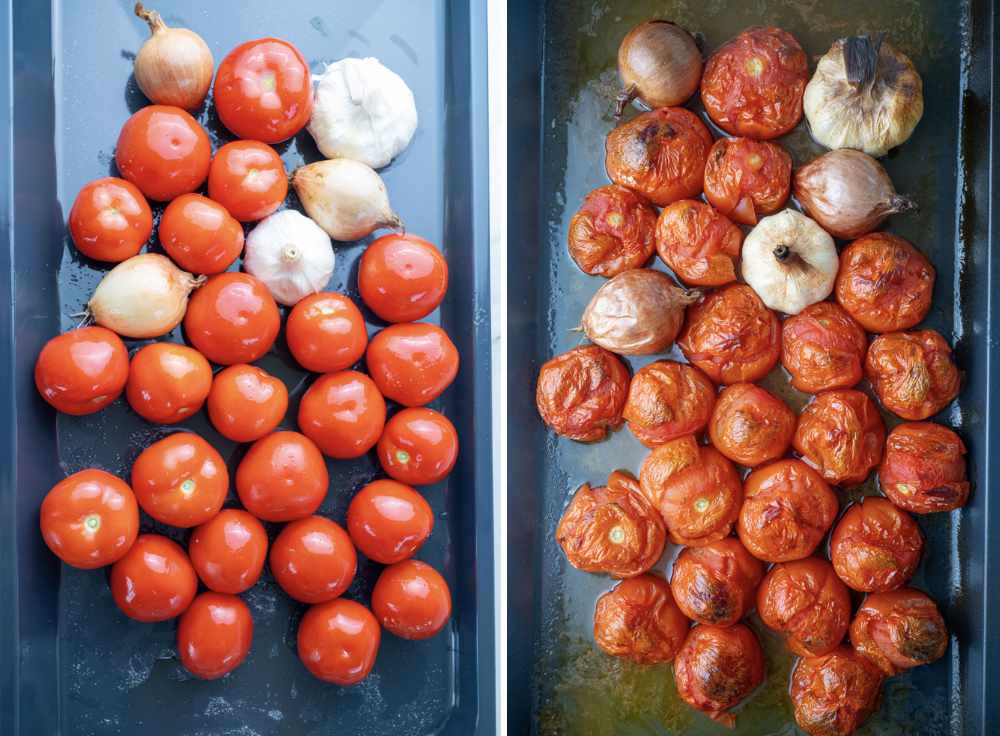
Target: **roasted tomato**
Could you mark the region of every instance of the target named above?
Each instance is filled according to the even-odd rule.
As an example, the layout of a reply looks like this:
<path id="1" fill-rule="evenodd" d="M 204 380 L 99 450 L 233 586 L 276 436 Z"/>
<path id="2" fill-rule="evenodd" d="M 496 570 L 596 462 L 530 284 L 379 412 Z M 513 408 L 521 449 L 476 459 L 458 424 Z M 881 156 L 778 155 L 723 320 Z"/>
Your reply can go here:
<path id="1" fill-rule="evenodd" d="M 416 490 L 394 480 L 380 479 L 367 484 L 352 499 L 347 511 L 347 527 L 352 541 L 365 556 L 381 564 L 394 564 L 410 557 L 417 552 L 431 534 L 434 524 L 434 514 L 428 502 Z"/>
<path id="2" fill-rule="evenodd" d="M 790 192 L 792 162 L 789 153 L 777 143 L 756 141 L 745 138 L 721 139 L 715 142 L 709 154 L 705 170 L 704 190 L 707 200 L 721 213 L 742 224 L 754 226 L 762 216 L 775 213 L 785 204 Z"/>
<path id="3" fill-rule="evenodd" d="M 751 555 L 736 537 L 728 537 L 704 546 L 684 548 L 673 564 L 670 585 L 676 603 L 685 616 L 699 623 L 721 626 L 728 626 L 736 623 L 753 608 L 755 591 L 764 574 L 764 565 Z"/>
<path id="4" fill-rule="evenodd" d="M 411 640 L 423 640 L 434 636 L 444 628 L 451 616 L 451 596 L 449 587 L 441 574 L 428 564 L 414 559 L 409 559 L 389 566 L 382 571 L 372 591 L 371 604 L 374 614 L 385 629 L 401 638 Z"/>
<path id="5" fill-rule="evenodd" d="M 705 165 L 712 138 L 708 130 L 695 114 L 684 108 L 666 107 L 641 114 L 615 128 L 609 135 L 606 142 L 606 169 L 609 177 L 614 183 L 635 191 L 661 207 L 681 199 L 696 197 L 702 190 Z"/>
<path id="6" fill-rule="evenodd" d="M 252 365 L 238 364 L 223 369 L 214 376 L 207 400 L 207 411 L 212 424 L 221 435 L 235 442 L 253 442 L 269 434 L 276 429 L 285 415 L 288 405 L 288 390 L 281 380 Z"/>
<path id="7" fill-rule="evenodd" d="M 131 618 L 141 622 L 157 622 L 174 618 L 184 612 L 192 602 L 197 591 L 197 575 L 185 552 L 178 544 L 163 536 L 155 534 L 145 534 L 138 537 L 125 555 L 111 566 L 110 583 L 113 599 L 121 611 Z"/>
<path id="8" fill-rule="evenodd" d="M 122 341 L 114 332 L 102 327 L 90 326 L 72 330 L 50 339 L 41 350 L 35 364 L 34 377 L 36 387 L 43 399 L 60 412 L 76 415 L 92 414 L 108 406 L 121 394 L 127 383 L 129 371 L 129 355 Z M 625 392 L 623 388 L 621 400 L 624 404 Z"/>
<path id="9" fill-rule="evenodd" d="M 237 220 L 244 222 L 257 221 L 274 212 L 284 202 L 288 189 L 288 176 L 281 159 L 273 148 L 261 142 L 252 140 L 240 140 L 227 143 L 218 150 L 213 158 L 208 175 L 208 190 L 210 198 L 220 204 Z"/>
<path id="10" fill-rule="evenodd" d="M 320 373 L 326 373 L 348 369 L 363 357 L 368 344 L 368 338 L 364 317 L 352 300 L 343 294 L 332 292 L 320 292 L 306 297 L 299 301 L 289 313 L 285 327 L 287 343 L 293 356 L 300 365 L 307 370 Z"/>
<path id="11" fill-rule="evenodd" d="M 172 343 L 160 342 L 146 345 L 132 357 L 126 391 L 127 400 L 135 412 L 150 422 L 161 424 L 172 424 L 183 420 L 200 410 L 209 394 L 213 381 L 211 367 L 207 360 L 197 351 L 186 346 Z"/>
<path id="12" fill-rule="evenodd" d="M 670 661 L 675 657 L 687 635 L 689 622 L 673 600 L 670 587 L 661 577 L 645 574 L 621 582 L 597 600 L 594 616 L 594 640 L 606 654 L 631 660 L 640 664 L 652 664 Z"/>
<path id="13" fill-rule="evenodd" d="M 693 707 L 704 712 L 713 719 L 730 727 L 735 726 L 735 717 L 726 711 L 739 703 L 762 683 L 764 676 L 764 662 L 762 650 L 754 633 L 746 625 L 738 624 L 725 628 L 702 624 L 691 629 L 674 662 L 675 683 L 680 697 Z"/>
<path id="14" fill-rule="evenodd" d="M 310 673 L 321 680 L 343 686 L 353 685 L 366 678 L 374 666 L 381 639 L 381 630 L 373 613 L 360 604 L 350 600 L 341 598 L 310 607 L 299 625 L 297 637 L 297 650 L 301 660 Z"/>
<path id="15" fill-rule="evenodd" d="M 254 516 L 266 521 L 290 521 L 311 515 L 319 508 L 327 493 L 329 478 L 325 462 L 319 448 L 307 437 L 296 432 L 279 430 L 254 443 L 238 465 L 235 476 L 235 486 L 241 502 Z"/>
<path id="16" fill-rule="evenodd" d="M 878 471 L 881 490 L 897 506 L 912 513 L 928 513 L 953 510 L 966 504 L 970 489 L 966 474 L 965 447 L 958 435 L 948 428 L 932 423 L 902 423 L 891 431 L 886 440 L 885 454 Z"/>
<path id="17" fill-rule="evenodd" d="M 831 564 L 824 559 L 809 557 L 803 559 L 777 564 L 765 576 L 757 592 L 756 611 L 765 625 L 786 635 L 789 649 L 798 656 L 819 656 L 834 650 L 843 640 L 850 622 L 852 605 L 849 590 L 836 574 Z"/>
<path id="18" fill-rule="evenodd" d="M 439 397 L 454 381 L 459 367 L 459 353 L 446 332 L 438 326 L 427 323 L 393 324 L 379 332 L 369 343 L 366 353 L 366 364 L 373 380 L 385 397 L 408 407 L 425 405 Z"/>
<path id="19" fill-rule="evenodd" d="M 161 218 L 158 229 L 159 242 L 171 259 L 184 270 L 199 274 L 215 274 L 223 272 L 240 256 L 244 245 L 244 233 L 241 225 L 222 205 L 199 194 L 192 193 L 179 196 L 166 207 Z"/>
<path id="20" fill-rule="evenodd" d="M 923 537 L 913 518 L 884 498 L 869 497 L 851 506 L 843 516 L 832 534 L 830 545 L 831 560 L 838 575 L 849 587 L 862 592 L 884 592 L 900 588 L 912 577 L 919 563 L 923 546 Z"/>
<path id="21" fill-rule="evenodd" d="M 750 287 L 743 284 L 734 284 L 709 294 L 701 303 L 690 306 L 687 311 L 687 320 L 677 342 L 688 360 L 702 370 L 716 383 L 728 384 L 758 380 L 768 374 L 777 363 L 781 350 L 781 325 L 775 313 L 766 307 L 759 297 Z"/>
<path id="22" fill-rule="evenodd" d="M 375 383 L 367 375 L 354 371 L 342 371 L 321 375 L 304 394 L 299 406 L 298 423 L 303 433 L 313 441 L 325 455 L 337 459 L 349 459 L 362 456 L 375 446 L 384 429 L 386 418 L 386 404 Z"/>
<path id="23" fill-rule="evenodd" d="M 341 526 L 329 519 L 319 516 L 309 516 L 287 524 L 272 544 L 269 556 L 269 567 L 279 585 L 289 596 L 298 601 L 313 604 L 331 600 L 341 595 L 353 581 L 357 567 L 357 558 L 354 546 L 348 534 Z"/>
<path id="24" fill-rule="evenodd" d="M 728 536 L 737 519 L 743 496 L 740 480 L 733 465 L 714 448 L 700 445 L 689 435 L 656 447 L 643 462 L 640 474 L 640 483 L 642 492 L 664 519 L 671 542 L 691 546 L 703 546 Z"/>
<path id="25" fill-rule="evenodd" d="M 458 456 L 458 436 L 453 424 L 441 413 L 425 408 L 407 408 L 392 417 L 386 424 L 377 446 L 377 452 L 381 466 L 388 475 L 398 481 L 412 485 L 430 485 L 442 481 L 452 472 Z"/>
<path id="26" fill-rule="evenodd" d="M 447 262 L 437 247 L 429 241 L 408 233 L 395 233 L 377 238 L 365 249 L 358 266 L 358 288 L 362 300 L 379 318 L 391 323 L 410 322 L 424 318 L 436 309 L 445 296 L 448 286 L 449 274 Z"/>
<path id="27" fill-rule="evenodd" d="M 640 369 L 631 380 L 623 414 L 630 430 L 645 446 L 652 447 L 689 434 L 698 434 L 706 427 L 716 401 L 715 386 L 701 370 L 690 365 L 665 360 L 654 362 Z"/>
<path id="28" fill-rule="evenodd" d="M 77 249 L 87 257 L 102 261 L 119 262 L 137 254 L 150 237 L 153 225 L 151 209 L 141 191 L 131 182 L 116 177 L 105 177 L 90 182 L 81 189 L 74 201 L 68 220 L 69 231 Z"/>
<path id="29" fill-rule="evenodd" d="M 826 481 L 840 485 L 855 485 L 864 482 L 870 472 L 881 460 L 885 437 L 884 424 L 875 404 L 865 393 L 851 389 L 821 392 L 807 405 L 800 415 L 793 440 L 793 446 L 807 464 L 818 470 Z"/>
<path id="30" fill-rule="evenodd" d="M 540 370 L 536 390 L 536 403 L 539 414 L 545 423 L 558 434 L 577 441 L 590 442 L 604 439 L 608 431 L 618 428 L 623 423 L 623 411 L 629 390 L 629 374 L 624 364 L 616 355 L 595 345 L 587 345 L 572 349 L 546 362 Z"/>
<path id="31" fill-rule="evenodd" d="M 903 330 L 913 327 L 923 319 L 930 308 L 935 277 L 935 270 L 926 257 L 903 238 L 884 232 L 874 232 L 854 241 L 841 252 L 839 269 L 835 287 L 836 299 L 854 319 L 869 331 L 879 333 Z"/>
<path id="32" fill-rule="evenodd" d="M 777 27 L 750 27 L 718 49 L 707 61 L 701 83 L 701 98 L 707 112 L 714 122 L 730 134 L 759 139 L 771 139 L 785 134 L 797 125 L 803 114 L 803 94 L 809 77 L 807 56 L 793 35 Z"/>
<path id="33" fill-rule="evenodd" d="M 904 419 L 913 420 L 925 419 L 944 409 L 958 394 L 962 378 L 952 359 L 950 346 L 939 333 L 933 330 L 891 333 L 876 337 L 869 348 L 865 365 L 866 375 L 883 406 Z"/>
<path id="34" fill-rule="evenodd" d="M 245 659 L 250 650 L 253 632 L 253 622 L 248 606 L 238 596 L 211 592 L 205 592 L 197 596 L 179 620 L 177 634 L 177 647 L 181 662 L 187 670 L 199 678 L 208 680 L 217 679 L 237 668 Z"/>
<path id="35" fill-rule="evenodd" d="M 712 206 L 696 200 L 686 199 L 669 204 L 661 213 L 656 225 L 656 249 L 660 257 L 685 284 L 695 286 L 720 286 L 736 280 L 736 263 L 741 251 L 743 234 L 739 227 L 717 211 Z"/>
<path id="36" fill-rule="evenodd" d="M 615 471 L 608 477 L 607 487 L 592 487 L 585 483 L 579 488 L 560 519 L 555 536 L 571 565 L 584 571 L 606 573 L 619 578 L 633 577 L 650 569 L 660 558 L 665 544 L 666 534 L 663 520 L 642 493 L 635 478 L 623 471 Z"/>
<path id="37" fill-rule="evenodd" d="M 279 332 L 281 319 L 276 303 L 266 286 L 256 278 L 247 273 L 223 273 L 214 276 L 194 292 L 189 301 L 184 320 L 184 328 L 188 341 L 212 362 L 223 365 L 252 362 L 261 357 L 271 348 Z"/>
<path id="38" fill-rule="evenodd" d="M 777 461 L 754 471 L 747 477 L 744 487 L 745 500 L 739 515 L 738 533 L 741 541 L 756 558 L 769 562 L 784 562 L 808 557 L 817 548 L 836 517 L 839 507 L 836 495 L 819 474 L 803 462 L 793 459 Z"/>
<path id="39" fill-rule="evenodd" d="M 645 199 L 623 186 L 609 185 L 590 191 L 570 223 L 568 234 L 569 254 L 586 274 L 612 277 L 626 270 L 643 267 L 652 257 L 655 247 L 656 211 Z"/>
<path id="40" fill-rule="evenodd" d="M 796 424 L 796 415 L 782 400 L 760 387 L 750 383 L 737 383 L 726 387 L 719 396 L 708 426 L 709 436 L 712 444 L 729 459 L 744 466 L 753 467 L 783 456 L 789 448 Z"/>
<path id="41" fill-rule="evenodd" d="M 838 304 L 824 301 L 813 304 L 784 321 L 782 327 L 782 365 L 790 373 L 792 385 L 800 391 L 814 394 L 824 390 L 853 387 L 862 380 L 864 359 L 868 344 L 864 329 Z"/>
<path id="42" fill-rule="evenodd" d="M 943 656 L 948 646 L 949 636 L 947 627 L 934 601 L 924 593 L 911 588 L 868 595 L 858 611 L 850 627 L 850 638 L 855 651 L 872 662 L 887 676 L 893 676 L 904 670 L 933 662 Z"/>
<path id="43" fill-rule="evenodd" d="M 249 589 L 256 583 L 260 576 L 267 556 L 268 538 L 262 523 L 249 513 L 238 509 L 224 509 L 217 515 L 194 530 L 190 538 L 188 550 L 191 561 L 202 582 L 210 589 L 220 593 L 237 594 Z"/>
<path id="44" fill-rule="evenodd" d="M 809 736 L 850 736 L 873 713 L 877 706 L 883 678 L 876 668 L 846 646 L 840 646 L 825 655 L 800 658 L 792 673 L 790 693 L 796 722 Z"/>

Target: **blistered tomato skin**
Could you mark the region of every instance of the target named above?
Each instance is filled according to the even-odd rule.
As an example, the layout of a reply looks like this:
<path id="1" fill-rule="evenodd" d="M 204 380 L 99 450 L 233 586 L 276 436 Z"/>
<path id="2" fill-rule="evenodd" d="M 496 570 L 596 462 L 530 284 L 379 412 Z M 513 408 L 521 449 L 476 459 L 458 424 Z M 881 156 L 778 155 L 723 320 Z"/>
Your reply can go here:
<path id="1" fill-rule="evenodd" d="M 958 435 L 948 428 L 929 422 L 899 424 L 887 436 L 884 457 L 878 470 L 880 489 L 895 505 L 909 512 L 921 514 L 948 511 L 964 506 L 968 499 L 970 488 L 966 473 L 965 447 Z"/>
<path id="2" fill-rule="evenodd" d="M 737 538 L 728 537 L 701 547 L 685 547 L 673 563 L 670 584 L 674 599 L 684 615 L 698 623 L 725 626 L 735 624 L 753 608 L 755 591 L 764 574 L 764 565 L 750 554 Z"/>
<path id="3" fill-rule="evenodd" d="M 701 370 L 690 365 L 669 361 L 657 361 L 644 367 L 637 372 L 629 385 L 628 394 L 623 413 L 631 432 L 646 446 L 653 447 L 689 434 L 699 434 L 707 425 L 716 401 L 715 386 Z"/>
<path id="4" fill-rule="evenodd" d="M 418 560 L 410 559 L 386 567 L 379 577 L 372 592 L 371 603 L 374 614 L 385 629 L 402 639 L 421 640 L 433 637 L 445 627 L 451 616 L 451 595 L 447 583 L 438 571 L 429 565 Z"/>
<path id="5" fill-rule="evenodd" d="M 882 405 L 905 420 L 925 420 L 943 409 L 958 395 L 961 383 L 961 376 L 953 361 L 950 346 L 940 334 L 933 330 L 883 334 L 875 338 L 869 348 L 865 365 L 866 374 Z"/>
<path id="6" fill-rule="evenodd" d="M 383 432 L 386 420 L 386 403 L 374 381 L 366 375 L 355 371 L 342 371 L 321 375 L 304 394 L 298 411 L 298 424 L 303 433 L 313 441 L 326 456 L 337 459 L 347 459 L 359 457 L 374 447 Z"/>
<path id="7" fill-rule="evenodd" d="M 374 666 L 381 639 L 381 630 L 373 613 L 360 604 L 350 600 L 339 598 L 334 600 L 311 607 L 302 618 L 297 635 L 297 650 L 301 660 L 310 673 L 321 680 L 343 686 L 355 685 L 366 678 Z"/>
<path id="8" fill-rule="evenodd" d="M 645 574 L 618 583 L 614 589 L 604 594 L 597 600 L 594 617 L 594 640 L 605 653 L 643 664 L 652 664 L 671 661 L 675 657 L 686 637 L 690 623 L 674 602 L 670 588 L 661 577 Z"/>
<path id="9" fill-rule="evenodd" d="M 222 273 L 212 277 L 191 296 L 184 320 L 184 330 L 189 342 L 210 361 L 222 365 L 253 362 L 269 351 L 280 330 L 280 316 L 276 303 L 265 285 L 247 273 Z"/>
<path id="10" fill-rule="evenodd" d="M 158 238 L 167 255 L 181 268 L 193 273 L 210 275 L 224 272 L 241 254 L 244 244 L 244 233 L 241 225 L 222 205 L 199 194 L 193 193 L 182 195 L 173 200 L 164 211 L 158 227 Z"/>
<path id="11" fill-rule="evenodd" d="M 721 138 L 713 144 L 706 163 L 704 188 L 706 198 L 719 212 L 737 222 L 746 225 L 755 225 L 761 217 L 779 211 L 790 194 L 792 162 L 789 153 L 777 143 L 756 141 L 745 138 Z"/>
<path id="12" fill-rule="evenodd" d="M 712 143 L 711 134 L 695 114 L 684 108 L 666 107 L 639 115 L 614 129 L 606 140 L 606 167 L 609 178 L 616 184 L 635 191 L 660 207 L 678 200 L 695 197 L 701 193 L 706 159 Z"/>
<path id="13" fill-rule="evenodd" d="M 219 203 L 239 222 L 254 222 L 272 214 L 283 202 L 288 192 L 288 175 L 280 158 L 274 149 L 263 143 L 251 140 L 241 140 L 228 143 L 220 148 L 213 157 L 208 176 L 208 190 L 210 198 Z"/>
<path id="14" fill-rule="evenodd" d="M 325 517 L 309 516 L 287 524 L 272 544 L 269 556 L 269 568 L 280 586 L 289 596 L 298 601 L 313 604 L 332 600 L 345 592 L 353 580 L 357 569 L 357 559 L 355 549 L 349 535 L 340 525 Z"/>
<path id="15" fill-rule="evenodd" d="M 95 413 L 109 405 L 121 394 L 127 383 L 129 371 L 129 355 L 122 341 L 114 332 L 102 327 L 90 326 L 72 330 L 50 339 L 41 350 L 35 364 L 34 377 L 36 388 L 44 400 L 60 412 L 77 416 Z"/>
<path id="16" fill-rule="evenodd" d="M 934 662 L 943 656 L 948 647 L 949 632 L 935 602 L 926 594 L 911 588 L 868 595 L 859 609 L 851 625 L 850 632 L 851 643 L 857 653 L 871 662 L 887 676 L 893 676 L 907 669 Z"/>
<path id="17" fill-rule="evenodd" d="M 620 578 L 634 577 L 650 569 L 661 556 L 666 538 L 664 522 L 642 493 L 635 478 L 621 471 L 615 471 L 610 475 L 606 487 L 595 487 L 585 484 L 578 489 L 563 514 L 557 527 L 555 537 L 571 565 L 587 572 L 605 573 Z"/>
<path id="18" fill-rule="evenodd" d="M 307 517 L 318 509 L 327 493 L 329 478 L 325 462 L 319 448 L 307 437 L 296 432 L 279 430 L 254 443 L 239 464 L 235 476 L 236 489 L 241 502 L 248 511 L 258 518 L 267 521 L 283 522 Z"/>
<path id="19" fill-rule="evenodd" d="M 366 354 L 366 364 L 373 380 L 385 397 L 408 407 L 423 406 L 440 396 L 453 382 L 459 367 L 459 353 L 445 331 L 438 326 L 426 323 L 394 324 L 378 333 L 370 342 Z"/>
<path id="20" fill-rule="evenodd" d="M 852 589 L 864 592 L 884 592 L 900 588 L 912 577 L 919 563 L 923 546 L 923 537 L 917 525 L 909 515 L 884 498 L 868 497 L 848 509 L 834 530 L 830 544 L 831 560 L 838 576 Z"/>
<path id="21" fill-rule="evenodd" d="M 442 481 L 452 472 L 458 456 L 458 436 L 453 424 L 441 413 L 425 408 L 407 408 L 392 417 L 386 424 L 377 446 L 377 452 L 382 469 L 393 479 L 411 485 L 430 485 Z"/>
<path id="22" fill-rule="evenodd" d="M 790 316 L 782 323 L 782 364 L 791 376 L 791 384 L 800 391 L 815 394 L 827 389 L 852 388 L 861 381 L 868 342 L 863 328 L 838 304 L 824 301 L 810 305 L 797 315 Z"/>
<path id="23" fill-rule="evenodd" d="M 884 424 L 875 404 L 865 393 L 851 389 L 822 392 L 815 397 L 800 414 L 792 445 L 807 464 L 816 469 L 828 483 L 840 485 L 854 485 L 862 483 L 881 460 L 885 438 Z"/>
<path id="24" fill-rule="evenodd" d="M 281 380 L 252 365 L 236 364 L 219 371 L 214 377 L 207 401 L 207 410 L 211 423 L 220 434 L 235 442 L 253 442 L 269 434 L 276 429 L 285 415 L 288 405 L 288 389 Z"/>
<path id="25" fill-rule="evenodd" d="M 536 390 L 536 406 L 543 421 L 559 435 L 582 442 L 592 442 L 604 439 L 609 430 L 617 429 L 623 422 L 623 411 L 629 390 L 629 373 L 623 362 L 614 354 L 597 346 L 585 345 L 566 352 L 546 362 L 540 370 Z"/>
<path id="26" fill-rule="evenodd" d="M 757 592 L 757 613 L 768 627 L 785 635 L 789 650 L 800 656 L 818 656 L 834 651 L 843 640 L 850 624 L 852 606 L 849 589 L 837 576 L 831 564 L 825 560 L 814 557 L 777 564 L 765 576 Z"/>
<path id="27" fill-rule="evenodd" d="M 854 241 L 841 252 L 839 269 L 835 286 L 835 293 L 838 303 L 869 332 L 880 333 L 909 329 L 919 323 L 926 315 L 930 308 L 935 277 L 935 270 L 926 257 L 903 238 L 884 232 L 875 232 Z"/>
<path id="28" fill-rule="evenodd" d="M 237 668 L 245 659 L 251 647 L 253 632 L 253 622 L 248 606 L 237 596 L 211 592 L 206 592 L 197 596 L 178 621 L 177 648 L 182 663 L 189 672 L 202 679 L 211 680 L 220 678 Z"/>
<path id="29" fill-rule="evenodd" d="M 449 277 L 447 262 L 436 246 L 423 238 L 407 233 L 387 235 L 377 238 L 365 250 L 358 266 L 358 286 L 362 300 L 379 318 L 391 323 L 410 322 L 424 318 L 437 308 L 447 292 Z"/>
<path id="30" fill-rule="evenodd" d="M 846 646 L 841 646 L 824 655 L 800 658 L 792 674 L 790 692 L 796 724 L 810 736 L 849 736 L 867 720 L 877 707 L 883 678 L 876 668 Z"/>
<path id="31" fill-rule="evenodd" d="M 730 134 L 758 139 L 768 139 L 780 136 L 794 128 L 802 117 L 804 92 L 809 76 L 807 55 L 792 35 L 777 27 L 753 27 L 747 29 L 718 49 L 709 59 L 705 66 L 701 84 L 702 102 L 713 121 Z"/>
<path id="32" fill-rule="evenodd" d="M 744 486 L 745 500 L 739 515 L 738 534 L 745 547 L 757 558 L 769 562 L 785 562 L 804 558 L 813 553 L 834 521 L 839 507 L 836 495 L 817 472 L 798 459 L 778 460 L 756 470 L 747 477 Z"/>
<path id="33" fill-rule="evenodd" d="M 154 534 L 145 534 L 139 536 L 126 554 L 111 567 L 110 584 L 113 597 L 119 609 L 129 617 L 141 622 L 158 622 L 174 618 L 183 613 L 191 603 L 197 591 L 197 575 L 185 552 L 178 544 L 163 536 Z"/>
<path id="34" fill-rule="evenodd" d="M 302 367 L 312 372 L 325 373 L 348 369 L 363 357 L 368 344 L 368 338 L 364 317 L 356 305 L 345 295 L 333 292 L 320 292 L 306 297 L 297 303 L 289 314 L 286 323 L 286 338 L 293 356 Z"/>
<path id="35" fill-rule="evenodd" d="M 430 536 L 434 525 L 434 516 L 429 504 L 417 491 L 401 483 L 391 480 L 382 479 L 371 482 L 359 491 L 351 501 L 347 513 L 347 528 L 352 541 L 360 552 L 370 559 L 382 564 L 393 564 L 413 556 Z"/>
<path id="36" fill-rule="evenodd" d="M 127 400 L 134 411 L 148 421 L 159 424 L 172 424 L 183 420 L 200 410 L 209 394 L 213 380 L 210 364 L 199 352 L 183 345 L 168 343 L 152 343 L 139 350 L 131 360 L 126 393 Z"/>
<path id="37" fill-rule="evenodd" d="M 141 191 L 129 181 L 113 177 L 105 177 L 90 182 L 81 189 L 74 201 L 68 220 L 69 231 L 77 249 L 87 257 L 106 262 L 119 262 L 137 254 L 152 234 L 152 212 Z"/>
<path id="38" fill-rule="evenodd" d="M 622 186 L 610 185 L 593 190 L 587 194 L 583 203 L 570 222 L 568 234 L 569 253 L 581 270 L 590 275 L 612 277 L 626 270 L 640 268 L 648 263 L 655 249 L 656 210 L 641 196 Z"/>
<path id="39" fill-rule="evenodd" d="M 267 555 L 268 540 L 266 531 L 260 521 L 248 512 L 238 509 L 223 509 L 220 513 L 194 530 L 189 541 L 188 550 L 192 564 L 202 582 L 210 589 L 219 593 L 236 594 L 251 588 L 260 577 Z"/>
<path id="40" fill-rule="evenodd" d="M 796 415 L 782 400 L 760 387 L 749 383 L 737 383 L 726 387 L 719 395 L 708 426 L 710 441 L 721 453 L 734 462 L 751 467 L 782 457 L 790 446 L 796 423 Z"/>
<path id="41" fill-rule="evenodd" d="M 666 263 L 682 282 L 690 286 L 720 286 L 736 280 L 736 262 L 739 258 L 743 239 L 743 234 L 739 227 L 710 205 L 691 199 L 683 199 L 669 205 L 660 213 L 656 226 L 655 235 L 656 249 L 661 259 Z"/>

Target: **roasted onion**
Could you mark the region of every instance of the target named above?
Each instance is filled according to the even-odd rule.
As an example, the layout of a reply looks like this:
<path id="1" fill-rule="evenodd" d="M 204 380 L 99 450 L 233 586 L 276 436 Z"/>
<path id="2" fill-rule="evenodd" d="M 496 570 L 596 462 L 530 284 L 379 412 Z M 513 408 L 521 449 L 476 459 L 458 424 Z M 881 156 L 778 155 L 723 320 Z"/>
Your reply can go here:
<path id="1" fill-rule="evenodd" d="M 632 29 L 623 39 L 618 52 L 618 70 L 624 86 L 616 101 L 615 117 L 621 118 L 627 104 L 637 97 L 652 109 L 661 107 L 683 105 L 698 88 L 701 77 L 703 62 L 701 53 L 693 37 L 680 26 L 666 20 L 654 20 L 642 23 Z"/>

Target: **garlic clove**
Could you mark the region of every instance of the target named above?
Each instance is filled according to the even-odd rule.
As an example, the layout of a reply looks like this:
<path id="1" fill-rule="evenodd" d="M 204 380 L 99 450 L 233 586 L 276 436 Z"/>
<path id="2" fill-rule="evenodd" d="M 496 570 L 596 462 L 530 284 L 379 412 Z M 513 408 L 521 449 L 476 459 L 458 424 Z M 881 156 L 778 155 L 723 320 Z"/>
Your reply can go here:
<path id="1" fill-rule="evenodd" d="M 246 238 L 244 269 L 265 284 L 276 301 L 286 306 L 292 306 L 305 297 L 323 290 L 331 278 L 335 262 L 335 256 L 329 236 L 314 222 L 295 210 L 281 210 L 260 221 Z"/>

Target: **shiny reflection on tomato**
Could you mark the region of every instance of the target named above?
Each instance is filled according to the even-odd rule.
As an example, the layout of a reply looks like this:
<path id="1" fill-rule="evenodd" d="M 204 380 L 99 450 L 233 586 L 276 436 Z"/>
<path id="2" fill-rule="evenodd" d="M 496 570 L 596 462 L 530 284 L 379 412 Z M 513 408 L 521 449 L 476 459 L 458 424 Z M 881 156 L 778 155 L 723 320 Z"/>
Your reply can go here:
<path id="1" fill-rule="evenodd" d="M 558 434 L 582 442 L 591 442 L 604 439 L 608 432 L 622 426 L 622 415 L 629 389 L 629 373 L 624 363 L 614 354 L 597 346 L 585 345 L 566 352 L 546 362 L 540 369 L 536 390 L 536 406 L 543 421 Z"/>
<path id="2" fill-rule="evenodd" d="M 701 547 L 688 547 L 682 550 L 672 566 L 670 586 L 678 606 L 687 617 L 699 623 L 726 626 L 736 623 L 753 608 L 755 591 L 764 574 L 764 565 L 751 555 L 736 537 L 728 537 Z"/>
<path id="3" fill-rule="evenodd" d="M 670 588 L 662 578 L 654 575 L 645 574 L 620 582 L 615 588 L 599 597 L 595 606 L 594 623 L 594 639 L 598 646 L 607 654 L 643 664 L 652 664 L 670 661 L 675 657 L 686 637 L 690 623 L 675 603 Z"/>

